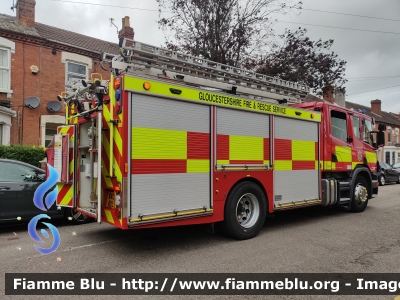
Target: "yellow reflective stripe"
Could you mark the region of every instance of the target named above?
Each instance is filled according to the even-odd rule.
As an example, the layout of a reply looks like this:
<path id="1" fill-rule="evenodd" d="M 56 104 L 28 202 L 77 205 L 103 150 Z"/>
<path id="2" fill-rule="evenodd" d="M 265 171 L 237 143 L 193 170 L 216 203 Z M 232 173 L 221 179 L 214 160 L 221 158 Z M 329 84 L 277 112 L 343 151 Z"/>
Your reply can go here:
<path id="1" fill-rule="evenodd" d="M 74 159 L 72 159 L 69 165 L 70 175 L 74 172 Z"/>
<path id="2" fill-rule="evenodd" d="M 210 171 L 210 161 L 207 159 L 188 159 L 187 162 L 187 173 L 206 173 Z"/>
<path id="3" fill-rule="evenodd" d="M 201 91 L 195 89 L 174 85 L 170 83 L 165 83 L 128 76 L 124 76 L 124 88 L 127 90 L 148 94 L 156 94 L 162 96 L 191 101 L 198 103 L 228 107 L 250 111 L 283 116 L 306 120 L 316 122 L 321 122 L 321 113 L 306 110 L 266 103 L 264 102 L 241 98 L 230 95 L 211 92 Z M 150 90 L 146 91 L 143 87 L 143 82 L 149 82 L 151 86 Z M 172 94 L 170 90 L 172 87 L 181 91 L 181 94 Z M 300 111 L 302 112 L 299 116 L 295 113 Z M 310 118 L 312 114 L 315 118 Z"/>
<path id="4" fill-rule="evenodd" d="M 316 170 L 320 169 L 320 165 L 318 161 L 315 161 L 315 168 Z"/>
<path id="5" fill-rule="evenodd" d="M 274 170 L 292 170 L 292 161 L 290 160 L 275 160 L 274 166 Z"/>
<path id="6" fill-rule="evenodd" d="M 338 162 L 352 162 L 352 149 L 348 147 L 336 146 L 335 147 L 335 153 L 338 160 Z"/>
<path id="7" fill-rule="evenodd" d="M 264 159 L 263 164 L 269 165 L 270 163 L 270 161 L 269 160 L 265 160 Z"/>
<path id="8" fill-rule="evenodd" d="M 110 211 L 108 210 L 104 210 L 106 217 L 107 221 L 110 223 L 114 224 L 114 220 Z"/>
<path id="9" fill-rule="evenodd" d="M 217 160 L 217 164 L 222 165 L 226 165 L 230 163 L 229 160 Z"/>
<path id="10" fill-rule="evenodd" d="M 122 139 L 117 127 L 115 125 L 114 128 L 114 141 L 116 145 L 119 152 L 120 156 L 122 156 Z"/>
<path id="11" fill-rule="evenodd" d="M 106 167 L 102 167 L 101 170 L 102 168 L 102 174 L 106 184 L 106 186 L 112 188 L 113 186 L 110 178 L 106 176 L 108 176 L 109 175 L 106 169 Z M 102 165 L 105 166 L 104 160 L 102 158 Z"/>
<path id="12" fill-rule="evenodd" d="M 187 159 L 187 132 L 185 131 L 160 129 L 132 127 L 132 159 Z"/>
<path id="13" fill-rule="evenodd" d="M 292 140 L 292 160 L 301 160 L 299 161 L 315 160 L 315 142 L 311 141 L 297 140 Z"/>
<path id="14" fill-rule="evenodd" d="M 366 154 L 366 158 L 368 163 L 376 163 L 377 161 L 377 154 L 374 152 L 368 152 L 367 150 Z"/>
<path id="15" fill-rule="evenodd" d="M 264 156 L 263 154 L 264 148 L 263 150 L 264 143 L 263 138 L 259 137 L 244 136 L 240 136 L 230 135 L 229 138 L 229 160 L 263 160 Z"/>
<path id="16" fill-rule="evenodd" d="M 324 169 L 331 169 L 332 167 L 332 162 L 330 161 L 325 161 L 323 162 L 324 164 Z"/>
<path id="17" fill-rule="evenodd" d="M 364 163 L 362 162 L 352 162 L 352 169 L 355 169 L 357 165 L 361 165 Z"/>

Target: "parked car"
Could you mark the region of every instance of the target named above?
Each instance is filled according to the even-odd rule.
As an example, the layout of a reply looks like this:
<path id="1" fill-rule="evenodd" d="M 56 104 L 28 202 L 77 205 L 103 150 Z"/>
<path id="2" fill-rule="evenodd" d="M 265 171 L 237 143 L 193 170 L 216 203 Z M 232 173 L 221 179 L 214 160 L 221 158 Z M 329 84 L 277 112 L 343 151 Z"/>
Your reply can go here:
<path id="1" fill-rule="evenodd" d="M 400 172 L 400 163 L 396 163 L 392 165 L 392 168 L 395 169 L 395 170 Z"/>
<path id="2" fill-rule="evenodd" d="M 29 164 L 18 161 L 5 159 L 0 159 L 0 223 L 16 221 L 30 220 L 33 217 L 41 213 L 47 213 L 51 218 L 64 218 L 75 224 L 81 224 L 90 221 L 90 218 L 72 209 L 68 208 L 59 207 L 55 204 L 46 212 L 44 212 L 36 207 L 33 202 L 34 193 L 38 186 L 46 180 L 46 171 Z"/>
<path id="3" fill-rule="evenodd" d="M 389 182 L 393 182 L 400 183 L 400 173 L 394 169 L 388 164 L 384 162 L 379 162 L 380 169 L 377 173 L 379 184 L 380 185 L 382 186 Z"/>

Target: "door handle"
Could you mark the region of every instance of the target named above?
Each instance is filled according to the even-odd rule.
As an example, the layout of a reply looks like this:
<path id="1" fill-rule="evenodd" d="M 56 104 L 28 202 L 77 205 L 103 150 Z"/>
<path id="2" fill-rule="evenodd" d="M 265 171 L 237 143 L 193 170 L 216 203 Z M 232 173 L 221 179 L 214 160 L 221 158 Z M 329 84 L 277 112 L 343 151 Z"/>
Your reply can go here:
<path id="1" fill-rule="evenodd" d="M 0 185 L 0 190 L 9 190 L 10 188 L 11 187 L 1 186 Z"/>

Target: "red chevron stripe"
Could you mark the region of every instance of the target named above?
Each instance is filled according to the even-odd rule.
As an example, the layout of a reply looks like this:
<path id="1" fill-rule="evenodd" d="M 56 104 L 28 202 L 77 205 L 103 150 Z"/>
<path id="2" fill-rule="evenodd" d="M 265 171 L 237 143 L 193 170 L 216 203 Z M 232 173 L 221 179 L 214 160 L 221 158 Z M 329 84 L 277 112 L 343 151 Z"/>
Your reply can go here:
<path id="1" fill-rule="evenodd" d="M 61 189 L 58 194 L 57 200 L 57 204 L 59 204 L 64 198 L 69 190 L 71 186 L 71 185 L 68 184 L 68 185 L 65 184 Z"/>

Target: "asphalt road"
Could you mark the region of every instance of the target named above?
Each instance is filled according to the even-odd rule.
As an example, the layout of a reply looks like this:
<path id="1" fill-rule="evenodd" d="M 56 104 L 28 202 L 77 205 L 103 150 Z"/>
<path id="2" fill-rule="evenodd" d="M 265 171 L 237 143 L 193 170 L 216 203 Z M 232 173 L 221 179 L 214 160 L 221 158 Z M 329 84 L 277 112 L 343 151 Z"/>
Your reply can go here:
<path id="1" fill-rule="evenodd" d="M 158 273 L 182 272 L 267 273 L 299 272 L 324 273 L 351 273 L 400 272 L 400 184 L 381 187 L 377 198 L 371 199 L 365 212 L 357 214 L 333 209 L 310 208 L 278 213 L 273 219 L 267 220 L 263 229 L 256 238 L 245 241 L 235 241 L 219 233 L 212 234 L 197 226 L 146 230 L 122 231 L 106 224 L 91 223 L 86 225 L 74 226 L 62 221 L 54 221 L 61 235 L 61 245 L 57 251 L 49 255 L 41 255 L 34 248 L 35 243 L 27 233 L 27 224 L 0 225 L 0 299 L 3 299 L 5 273 L 12 272 L 20 273 L 43 272 L 82 273 L 88 272 L 141 273 L 153 272 Z M 334 296 L 317 296 L 313 299 L 394 299 L 394 296 Z M 192 299 L 243 299 L 243 296 L 193 296 Z M 312 296 L 272 296 L 268 299 L 310 299 Z M 48 297 L 7 296 L 6 299 L 54 299 L 54 296 Z M 83 296 L 82 299 L 116 299 L 116 296 Z M 117 296 L 126 299 L 167 298 L 160 296 L 126 297 Z M 245 299 L 266 299 L 266 296 L 246 296 Z M 79 296 L 61 296 L 60 299 L 77 299 Z M 187 296 L 172 296 L 168 299 L 187 299 Z"/>

